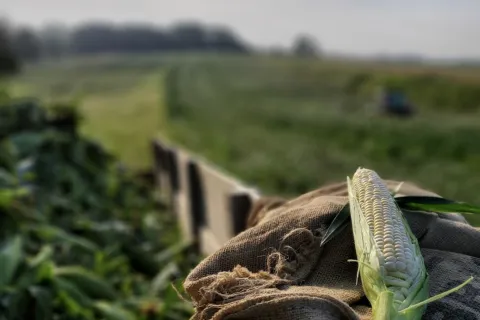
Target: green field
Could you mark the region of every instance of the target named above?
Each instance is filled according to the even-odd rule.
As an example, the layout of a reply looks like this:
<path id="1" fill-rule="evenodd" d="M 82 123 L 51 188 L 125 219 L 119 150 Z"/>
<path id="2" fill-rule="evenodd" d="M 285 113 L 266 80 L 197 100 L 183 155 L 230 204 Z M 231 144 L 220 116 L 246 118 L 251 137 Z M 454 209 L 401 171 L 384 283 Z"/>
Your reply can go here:
<path id="1" fill-rule="evenodd" d="M 306 62 L 249 58 L 186 63 L 174 70 L 174 74 L 169 76 L 170 108 L 169 132 L 172 138 L 267 192 L 285 195 L 297 195 L 326 183 L 343 180 L 359 166 L 375 169 L 385 178 L 413 181 L 446 197 L 479 204 L 477 193 L 480 187 L 480 127 L 478 123 L 480 100 L 477 96 L 480 91 L 480 72 L 458 68 L 436 70 L 431 68 L 357 65 L 334 62 Z M 418 106 L 419 114 L 411 120 L 390 119 L 376 115 L 368 106 L 377 84 L 400 83 Z M 458 109 L 446 104 L 439 104 L 434 93 L 445 95 L 445 84 L 451 85 L 450 95 L 446 99 L 463 103 Z M 438 74 L 428 85 L 420 84 L 433 74 Z"/>
<path id="2" fill-rule="evenodd" d="M 15 94 L 32 94 L 44 99 L 76 99 L 86 118 L 83 130 L 89 135 L 100 139 L 127 163 L 136 167 L 145 167 L 150 163 L 148 140 L 160 132 L 234 173 L 247 182 L 259 186 L 264 192 L 293 196 L 330 182 L 343 180 L 359 166 L 375 169 L 385 178 L 414 181 L 449 198 L 479 203 L 477 196 L 480 185 L 477 175 L 480 170 L 480 69 L 436 67 L 346 62 L 342 61 L 302 61 L 284 58 L 207 56 L 191 56 L 147 57 L 128 56 L 78 60 L 33 67 L 11 80 L 10 86 Z M 411 120 L 396 120 L 378 116 L 371 108 L 372 97 L 379 85 L 395 85 L 403 88 L 419 109 L 419 114 Z"/>

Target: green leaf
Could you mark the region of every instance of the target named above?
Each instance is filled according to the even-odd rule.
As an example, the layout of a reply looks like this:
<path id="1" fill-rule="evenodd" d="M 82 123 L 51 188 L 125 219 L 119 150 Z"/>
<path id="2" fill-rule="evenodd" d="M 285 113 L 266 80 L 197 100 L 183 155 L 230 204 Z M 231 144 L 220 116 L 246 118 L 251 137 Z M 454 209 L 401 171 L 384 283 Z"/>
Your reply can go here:
<path id="1" fill-rule="evenodd" d="M 19 273 L 19 274 L 12 283 L 11 286 L 15 288 L 27 288 L 37 283 L 37 274 L 35 269 L 27 268 L 21 270 L 24 272 Z"/>
<path id="2" fill-rule="evenodd" d="M 32 158 L 28 158 L 21 161 L 16 165 L 16 169 L 17 177 L 19 184 L 23 186 L 30 184 L 32 184 L 35 180 L 36 174 L 35 176 L 34 168 L 35 162 Z"/>
<path id="3" fill-rule="evenodd" d="M 182 252 L 186 249 L 191 245 L 191 241 L 182 241 L 166 249 L 155 255 L 154 260 L 159 264 L 163 264 L 173 259 L 174 256 Z"/>
<path id="4" fill-rule="evenodd" d="M 414 210 L 420 210 L 432 212 L 453 213 L 476 214 L 480 214 L 480 207 L 465 203 L 446 199 L 438 197 L 414 196 L 407 196 L 403 197 L 396 197 L 395 199 L 399 207 L 403 209 Z"/>
<path id="5" fill-rule="evenodd" d="M 59 228 L 49 225 L 31 225 L 26 227 L 39 235 L 42 238 L 46 240 L 53 240 L 70 243 L 70 244 L 78 246 L 89 251 L 94 252 L 99 249 L 94 243 L 86 239 L 69 233 Z"/>
<path id="6" fill-rule="evenodd" d="M 77 304 L 86 308 L 90 308 L 93 302 L 87 295 L 83 292 L 73 283 L 65 279 L 59 278 L 53 278 L 53 282 L 57 291 L 65 293 L 70 299 L 74 300 Z"/>
<path id="7" fill-rule="evenodd" d="M 132 234 L 132 231 L 130 226 L 123 222 L 118 220 L 114 220 L 102 222 L 101 223 L 92 221 L 83 220 L 77 223 L 77 226 L 85 230 L 90 234 L 94 235 L 97 243 L 108 244 L 120 240 L 120 242 L 127 241 Z"/>
<path id="8" fill-rule="evenodd" d="M 168 263 L 155 277 L 152 281 L 150 291 L 151 295 L 156 295 L 161 293 L 170 283 L 170 277 L 179 271 L 178 267 L 176 263 L 172 261 L 172 262 Z"/>
<path id="9" fill-rule="evenodd" d="M 11 173 L 4 169 L 0 167 L 0 187 L 11 187 L 17 185 L 18 182 L 16 177 Z"/>
<path id="10" fill-rule="evenodd" d="M 36 277 L 37 281 L 49 280 L 54 278 L 54 274 L 55 266 L 54 262 L 50 260 L 47 260 L 40 263 L 38 270 L 37 268 Z"/>
<path id="11" fill-rule="evenodd" d="M 32 267 L 36 267 L 40 265 L 42 263 L 50 258 L 53 254 L 53 248 L 49 245 L 44 245 L 38 253 L 34 257 L 30 259 L 29 264 Z"/>
<path id="12" fill-rule="evenodd" d="M 61 303 L 62 307 L 62 312 L 65 316 L 65 319 L 77 319 L 94 320 L 93 312 L 89 307 L 85 307 L 80 304 L 71 296 L 64 291 L 57 292 L 57 301 Z"/>
<path id="13" fill-rule="evenodd" d="M 29 188 L 21 187 L 23 188 L 5 189 L 0 189 L 0 208 L 9 208 L 15 199 L 29 194 L 31 192 L 27 189 Z"/>
<path id="14" fill-rule="evenodd" d="M 10 284 L 17 269 L 22 259 L 22 250 L 23 242 L 21 236 L 17 236 L 8 241 L 3 247 L 0 251 L 0 288 Z"/>
<path id="15" fill-rule="evenodd" d="M 107 303 L 107 302 L 102 301 L 94 303 L 94 307 L 108 320 L 135 320 L 136 318 L 134 314 L 127 310 L 119 306 Z"/>
<path id="16" fill-rule="evenodd" d="M 95 255 L 95 262 L 94 267 L 95 273 L 104 276 L 113 273 L 119 272 L 124 267 L 128 266 L 128 262 L 127 258 L 123 255 L 117 256 L 107 256 L 104 251 L 98 251 Z"/>
<path id="17" fill-rule="evenodd" d="M 37 286 L 33 286 L 28 289 L 30 295 L 34 298 L 36 303 L 35 310 L 35 320 L 50 320 L 52 317 L 52 297 L 51 293 L 47 289 Z"/>
<path id="18" fill-rule="evenodd" d="M 184 314 L 193 314 L 193 304 L 187 299 L 183 299 L 179 300 L 179 294 L 182 289 L 182 284 L 176 286 L 171 286 L 166 289 L 162 294 L 162 303 L 163 311 L 171 310 L 175 310 L 180 311 Z"/>
<path id="19" fill-rule="evenodd" d="M 128 243 L 124 243 L 122 246 L 122 250 L 128 258 L 131 266 L 133 269 L 146 275 L 152 277 L 156 275 L 161 266 L 155 259 L 138 248 L 138 247 Z"/>
<path id="20" fill-rule="evenodd" d="M 116 298 L 116 292 L 111 285 L 96 275 L 81 267 L 77 266 L 68 266 L 66 267 L 62 267 L 56 268 L 55 272 L 54 272 L 57 277 L 68 280 L 73 283 L 82 291 L 90 297 L 94 299 L 113 300 Z"/>
<path id="21" fill-rule="evenodd" d="M 165 301 L 163 296 L 161 299 L 160 299 L 156 297 L 146 296 L 134 296 L 122 302 L 122 305 L 130 309 L 139 310 L 144 310 L 147 308 L 151 308 L 149 307 L 154 306 L 158 309 L 162 308 Z"/>
<path id="22" fill-rule="evenodd" d="M 10 298 L 8 302 L 8 319 L 25 319 L 30 308 L 30 301 L 31 297 L 25 288 L 20 290 L 16 290 Z"/>
<path id="23" fill-rule="evenodd" d="M 350 211 L 349 204 L 346 204 L 338 214 L 337 214 L 332 222 L 328 228 L 325 234 L 322 239 L 320 246 L 322 247 L 331 240 L 343 231 L 345 228 L 350 222 Z"/>
<path id="24" fill-rule="evenodd" d="M 31 155 L 35 153 L 37 149 L 44 140 L 44 135 L 40 134 L 37 132 L 21 132 L 23 133 L 18 133 L 10 136 L 10 141 L 14 144 L 18 151 L 21 157 Z"/>

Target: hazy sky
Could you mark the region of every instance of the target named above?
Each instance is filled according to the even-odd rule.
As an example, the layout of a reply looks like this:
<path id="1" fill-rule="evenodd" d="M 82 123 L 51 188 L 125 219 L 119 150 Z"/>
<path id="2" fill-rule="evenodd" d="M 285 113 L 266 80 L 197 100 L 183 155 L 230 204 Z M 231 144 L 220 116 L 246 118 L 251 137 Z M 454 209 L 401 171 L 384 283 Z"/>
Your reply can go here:
<path id="1" fill-rule="evenodd" d="M 178 20 L 195 19 L 205 22 L 229 25 L 250 43 L 262 45 L 273 44 L 289 45 L 296 34 L 306 32 L 315 36 L 326 50 L 348 52 L 361 54 L 384 53 L 418 53 L 436 57 L 459 57 L 480 58 L 480 0 L 269 0 L 67 0 L 0 0 L 0 15 L 5 14 L 12 20 L 18 22 L 26 22 L 37 26 L 47 21 L 53 20 L 75 23 L 87 19 L 106 19 L 118 22 L 130 21 L 139 22 L 143 21 L 150 22 L 163 26 Z"/>

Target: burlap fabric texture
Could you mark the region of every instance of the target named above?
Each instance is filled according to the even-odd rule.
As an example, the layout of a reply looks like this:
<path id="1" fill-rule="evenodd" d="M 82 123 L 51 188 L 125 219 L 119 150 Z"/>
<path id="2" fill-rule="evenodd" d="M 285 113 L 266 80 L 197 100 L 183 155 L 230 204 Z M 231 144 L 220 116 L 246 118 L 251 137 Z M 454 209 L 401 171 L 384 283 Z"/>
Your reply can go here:
<path id="1" fill-rule="evenodd" d="M 184 287 L 195 305 L 194 319 L 256 319 L 260 320 L 309 319 L 371 319 L 371 309 L 362 289 L 361 283 L 356 284 L 357 265 L 346 260 L 356 258 L 351 225 L 321 249 L 319 244 L 331 221 L 347 202 L 347 190 L 345 182 L 321 188 L 289 201 L 278 198 L 268 198 L 260 200 L 252 211 L 248 221 L 249 228 L 228 242 L 218 251 L 201 262 L 189 275 L 184 283 Z M 437 294 L 460 284 L 471 275 L 480 277 L 480 231 L 469 225 L 461 215 L 405 211 L 406 218 L 419 241 L 430 277 L 430 295 Z M 457 292 L 429 305 L 423 319 L 480 319 L 480 280 L 476 279 Z M 409 183 L 404 183 L 398 192 L 402 195 L 437 195 Z M 390 189 L 394 190 L 400 183 L 395 181 L 386 181 Z"/>

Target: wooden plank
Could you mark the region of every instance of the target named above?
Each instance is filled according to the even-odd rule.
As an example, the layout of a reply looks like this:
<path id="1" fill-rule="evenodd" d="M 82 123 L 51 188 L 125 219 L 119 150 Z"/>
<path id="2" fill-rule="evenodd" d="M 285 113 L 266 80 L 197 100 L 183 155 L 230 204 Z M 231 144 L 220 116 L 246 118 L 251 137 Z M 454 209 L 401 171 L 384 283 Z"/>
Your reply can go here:
<path id="1" fill-rule="evenodd" d="M 230 196 L 241 189 L 243 188 L 237 181 L 210 166 L 204 164 L 200 166 L 201 176 L 204 183 L 204 190 L 206 210 L 206 219 L 208 226 L 215 235 L 218 242 L 222 244 L 232 238 L 235 234 L 234 228 L 230 211 L 231 207 L 230 202 Z"/>
<path id="2" fill-rule="evenodd" d="M 199 231 L 200 246 L 200 250 L 203 254 L 208 255 L 210 255 L 221 249 L 222 245 L 220 241 L 217 238 L 215 234 L 210 228 L 206 227 L 202 227 Z"/>
<path id="3" fill-rule="evenodd" d="M 176 166 L 178 177 L 178 189 L 173 193 L 175 214 L 177 215 L 183 238 L 189 241 L 196 242 L 198 239 L 198 230 L 199 226 L 192 212 L 193 208 L 192 199 L 192 193 L 193 189 L 190 182 L 190 174 L 189 169 L 192 164 L 189 154 L 188 154 L 182 150 L 176 150 Z"/>
<path id="4" fill-rule="evenodd" d="M 170 175 L 168 165 L 168 148 L 158 139 L 152 140 L 152 145 L 154 160 L 154 169 L 156 189 L 158 190 L 158 200 L 163 204 L 167 206 L 171 206 L 171 194 L 172 192 L 171 188 Z"/>
<path id="5" fill-rule="evenodd" d="M 166 158 L 164 145 L 157 139 L 154 139 L 151 143 L 153 152 L 154 160 L 154 170 L 157 172 L 164 171 L 165 169 Z"/>
<path id="6" fill-rule="evenodd" d="M 166 166 L 169 178 L 170 188 L 172 191 L 174 193 L 178 191 L 180 187 L 180 183 L 178 169 L 177 154 L 177 150 L 174 148 L 169 147 L 165 149 L 166 151 Z"/>
<path id="7" fill-rule="evenodd" d="M 245 230 L 249 213 L 252 207 L 254 200 L 251 193 L 242 191 L 238 191 L 231 194 L 229 198 L 230 214 L 233 232 L 234 235 L 237 235 Z"/>
<path id="8" fill-rule="evenodd" d="M 199 228 L 207 225 L 206 209 L 205 204 L 205 197 L 204 184 L 202 180 L 197 162 L 190 158 L 187 164 L 187 176 L 188 190 L 190 205 L 190 214 L 191 214 L 193 223 L 195 226 L 194 232 L 198 235 L 198 230 Z"/>
<path id="9" fill-rule="evenodd" d="M 168 146 L 157 140 L 153 144 L 155 163 L 155 170 L 158 174 L 159 187 L 162 193 L 169 201 L 172 211 L 177 215 L 183 238 L 197 244 L 200 251 L 205 254 L 210 254 L 220 249 L 221 245 L 245 229 L 247 217 L 253 203 L 259 196 L 255 190 L 245 187 L 241 182 L 202 160 L 193 156 L 187 151 L 177 147 Z"/>

